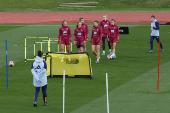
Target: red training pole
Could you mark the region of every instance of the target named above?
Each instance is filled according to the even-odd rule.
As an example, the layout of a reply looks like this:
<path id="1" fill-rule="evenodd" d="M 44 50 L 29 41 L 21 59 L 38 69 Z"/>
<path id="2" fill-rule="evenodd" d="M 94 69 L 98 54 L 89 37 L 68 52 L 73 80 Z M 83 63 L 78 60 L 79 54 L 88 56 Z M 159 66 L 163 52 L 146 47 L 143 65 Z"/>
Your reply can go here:
<path id="1" fill-rule="evenodd" d="M 158 59 L 158 74 L 157 87 L 157 91 L 159 91 L 159 72 L 160 60 L 160 39 L 159 41 L 159 46 Z"/>

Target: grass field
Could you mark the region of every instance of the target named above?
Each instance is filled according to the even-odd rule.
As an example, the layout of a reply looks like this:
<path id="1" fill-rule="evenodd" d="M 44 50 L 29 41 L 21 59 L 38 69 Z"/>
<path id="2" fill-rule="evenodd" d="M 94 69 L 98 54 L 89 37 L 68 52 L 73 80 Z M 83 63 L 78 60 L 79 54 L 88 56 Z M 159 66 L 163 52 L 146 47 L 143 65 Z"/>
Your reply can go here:
<path id="1" fill-rule="evenodd" d="M 81 12 L 79 11 L 87 12 L 91 11 L 96 12 L 119 12 L 169 12 L 170 8 L 170 1 L 168 0 L 126 0 L 80 0 L 71 0 L 73 1 L 67 0 L 61 0 L 63 1 L 55 0 L 13 0 L 7 0 L 9 1 L 0 0 L 0 12 L 60 12 L 64 11 L 73 12 Z M 98 2 L 98 4 L 82 4 L 84 6 L 84 5 L 97 6 L 94 8 L 80 8 L 82 7 L 74 8 L 56 8 L 63 3 L 71 3 L 84 2 Z M 80 6 L 81 4 L 77 4 Z"/>
<path id="2" fill-rule="evenodd" d="M 96 57 L 91 53 L 91 44 L 87 42 L 87 52 L 89 53 L 92 60 L 92 66 L 94 79 L 92 81 L 88 78 L 66 78 L 66 113 L 106 113 L 106 104 L 105 73 L 109 73 L 109 86 L 110 112 L 113 113 L 169 113 L 170 89 L 169 75 L 170 71 L 170 58 L 169 60 L 170 53 L 169 42 L 170 26 L 160 26 L 160 38 L 163 44 L 165 53 L 161 53 L 160 80 L 160 91 L 156 92 L 157 76 L 158 44 L 154 40 L 154 53 L 148 54 L 147 52 L 150 48 L 149 42 L 150 38 L 150 26 L 147 24 L 117 24 L 120 26 L 128 26 L 130 31 L 130 35 L 120 35 L 120 42 L 117 44 L 116 51 L 117 58 L 113 60 L 107 60 L 106 55 L 101 57 L 100 64 L 95 64 Z M 45 113 L 49 112 L 52 113 L 62 113 L 62 78 L 49 78 L 47 91 L 48 99 L 47 99 L 49 106 L 43 106 L 42 94 L 40 92 L 38 99 L 38 108 L 33 108 L 33 98 L 35 89 L 32 83 L 32 75 L 30 70 L 32 61 L 24 62 L 24 36 L 44 36 L 57 37 L 60 25 L 56 24 L 0 24 L 0 70 L 1 79 L 0 80 L 0 109 L 2 113 L 38 113 L 36 112 Z M 5 39 L 8 39 L 8 61 L 13 60 L 15 64 L 14 68 L 9 67 L 9 90 L 6 89 L 6 79 L 5 56 Z M 28 53 L 27 57 L 31 58 L 33 55 L 33 41 L 29 40 L 27 47 Z M 69 24 L 73 33 L 75 28 L 75 24 Z M 73 44 L 73 52 L 77 52 L 76 46 Z M 92 29 L 92 24 L 88 24 L 90 33 Z M 108 48 L 106 45 L 106 54 L 108 54 Z M 55 47 L 51 49 L 55 52 Z"/>

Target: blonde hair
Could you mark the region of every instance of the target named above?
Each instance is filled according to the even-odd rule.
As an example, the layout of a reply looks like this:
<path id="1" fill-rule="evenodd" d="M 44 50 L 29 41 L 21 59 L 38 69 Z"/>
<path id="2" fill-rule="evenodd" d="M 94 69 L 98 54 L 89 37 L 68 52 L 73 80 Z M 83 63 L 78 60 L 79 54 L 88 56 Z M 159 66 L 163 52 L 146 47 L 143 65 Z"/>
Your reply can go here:
<path id="1" fill-rule="evenodd" d="M 103 18 L 105 16 L 107 19 L 107 15 L 104 15 L 103 15 Z"/>

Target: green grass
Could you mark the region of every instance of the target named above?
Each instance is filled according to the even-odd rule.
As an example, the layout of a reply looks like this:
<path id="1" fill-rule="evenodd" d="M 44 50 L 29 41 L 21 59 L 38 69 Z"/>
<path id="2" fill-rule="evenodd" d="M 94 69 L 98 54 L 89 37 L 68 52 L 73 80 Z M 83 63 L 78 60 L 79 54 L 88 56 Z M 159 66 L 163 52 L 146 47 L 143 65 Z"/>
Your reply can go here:
<path id="1" fill-rule="evenodd" d="M 143 113 L 144 110 L 147 113 L 166 113 L 170 110 L 168 106 L 169 95 L 169 64 L 170 60 L 169 58 L 170 54 L 169 41 L 169 26 L 160 26 L 160 38 L 163 44 L 165 52 L 161 53 L 160 92 L 156 91 L 157 68 L 158 52 L 158 45 L 156 41 L 154 41 L 154 54 L 148 54 L 147 52 L 150 48 L 149 44 L 150 34 L 150 26 L 146 24 L 117 24 L 120 26 L 129 26 L 130 34 L 128 35 L 120 35 L 120 42 L 117 44 L 116 51 L 117 58 L 113 60 L 108 60 L 105 56 L 101 56 L 100 64 L 95 64 L 96 57 L 91 53 L 91 44 L 87 42 L 87 52 L 89 53 L 92 60 L 92 66 L 94 77 L 93 81 L 88 78 L 66 78 L 66 113 L 92 113 L 96 112 L 101 113 L 106 112 L 106 106 L 105 73 L 109 73 L 109 85 L 110 107 L 110 112 L 125 113 L 129 112 L 132 113 Z M 57 112 L 62 112 L 62 78 L 52 78 L 48 79 L 48 88 L 47 93 L 49 106 L 43 106 L 42 94 L 40 93 L 38 99 L 38 107 L 34 108 L 32 103 L 35 89 L 32 83 L 32 75 L 30 69 L 32 61 L 24 62 L 24 36 L 43 36 L 58 37 L 58 30 L 60 26 L 51 24 L 34 24 L 36 25 L 28 24 L 0 24 L 1 33 L 0 34 L 1 38 L 0 39 L 0 76 L 1 76 L 0 83 L 0 104 L 1 102 L 0 108 L 2 113 L 18 113 L 22 112 L 27 113 L 34 113 L 39 112 L 44 113 L 48 112 L 52 113 Z M 5 39 L 8 39 L 8 61 L 13 60 L 16 65 L 13 67 L 9 67 L 9 90 L 6 89 L 6 80 L 5 57 Z M 38 41 L 29 39 L 27 47 L 28 53 L 27 57 L 32 58 L 33 56 L 33 42 Z M 69 24 L 73 33 L 75 28 L 75 24 Z M 73 52 L 77 52 L 76 46 L 73 44 Z M 92 28 L 92 24 L 88 24 L 90 32 Z M 106 54 L 108 54 L 108 48 L 106 43 Z M 40 46 L 36 45 L 38 50 Z"/>
<path id="2" fill-rule="evenodd" d="M 55 0 L 13 0 L 7 0 L 9 1 L 0 0 L 0 12 L 66 12 L 81 12 L 79 11 L 88 12 L 90 11 L 95 12 L 118 12 L 116 11 L 121 12 L 168 12 L 170 9 L 170 1 L 168 0 L 126 0 L 80 0 L 82 1 L 76 0 L 71 1 L 67 0 L 61 0 L 63 1 Z M 98 4 L 87 4 L 88 5 L 92 5 L 97 7 L 93 8 L 56 8 L 63 3 L 70 3 L 85 2 L 98 2 Z M 82 4 L 85 5 L 87 5 L 86 4 Z"/>

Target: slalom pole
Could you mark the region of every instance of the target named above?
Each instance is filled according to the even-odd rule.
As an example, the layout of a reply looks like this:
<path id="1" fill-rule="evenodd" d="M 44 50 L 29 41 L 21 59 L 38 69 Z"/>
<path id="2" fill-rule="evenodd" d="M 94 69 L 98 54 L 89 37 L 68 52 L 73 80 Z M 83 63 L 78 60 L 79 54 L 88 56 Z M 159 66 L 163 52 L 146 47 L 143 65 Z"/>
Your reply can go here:
<path id="1" fill-rule="evenodd" d="M 7 39 L 5 40 L 6 48 L 6 68 L 7 80 L 7 90 L 8 88 L 8 65 L 7 52 Z"/>
<path id="2" fill-rule="evenodd" d="M 65 113 L 65 70 L 63 70 L 63 113 Z"/>
<path id="3" fill-rule="evenodd" d="M 109 113 L 109 102 L 108 89 L 108 73 L 106 73 L 106 88 L 107 100 L 107 113 Z"/>
<path id="4" fill-rule="evenodd" d="M 159 91 L 159 73 L 160 61 L 160 39 L 159 41 L 159 45 L 158 58 L 158 73 L 157 86 L 157 91 Z"/>

